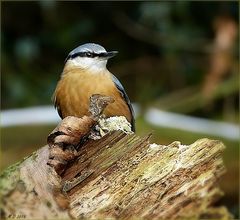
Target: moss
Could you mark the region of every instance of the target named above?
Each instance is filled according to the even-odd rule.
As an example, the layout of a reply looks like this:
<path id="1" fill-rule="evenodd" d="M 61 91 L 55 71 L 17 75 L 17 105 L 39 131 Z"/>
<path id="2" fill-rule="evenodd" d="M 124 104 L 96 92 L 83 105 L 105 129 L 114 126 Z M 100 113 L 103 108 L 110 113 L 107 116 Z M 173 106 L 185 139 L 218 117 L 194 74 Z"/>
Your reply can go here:
<path id="1" fill-rule="evenodd" d="M 233 219 L 233 216 L 229 213 L 225 207 L 217 207 L 212 208 L 209 208 L 202 213 L 201 214 L 199 217 L 201 219 L 213 219 L 226 220 Z"/>
<path id="2" fill-rule="evenodd" d="M 21 161 L 12 165 L 3 171 L 0 176 L 0 195 L 2 196 L 7 194 L 11 191 L 16 188 L 18 182 L 20 177 L 19 167 L 21 163 Z"/>
<path id="3" fill-rule="evenodd" d="M 35 161 L 36 161 L 36 160 L 38 156 L 37 152 L 35 152 L 37 151 L 33 152 L 31 156 L 32 156 L 32 160 Z"/>

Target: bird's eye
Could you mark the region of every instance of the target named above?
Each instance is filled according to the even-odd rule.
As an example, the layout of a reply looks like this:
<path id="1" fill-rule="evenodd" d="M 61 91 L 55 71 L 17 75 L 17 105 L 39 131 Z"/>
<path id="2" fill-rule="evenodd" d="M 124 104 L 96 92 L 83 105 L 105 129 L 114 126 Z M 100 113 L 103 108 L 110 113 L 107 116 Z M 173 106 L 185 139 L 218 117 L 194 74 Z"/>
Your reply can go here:
<path id="1" fill-rule="evenodd" d="M 87 52 L 84 54 L 88 57 L 92 57 L 92 53 L 88 52 Z"/>

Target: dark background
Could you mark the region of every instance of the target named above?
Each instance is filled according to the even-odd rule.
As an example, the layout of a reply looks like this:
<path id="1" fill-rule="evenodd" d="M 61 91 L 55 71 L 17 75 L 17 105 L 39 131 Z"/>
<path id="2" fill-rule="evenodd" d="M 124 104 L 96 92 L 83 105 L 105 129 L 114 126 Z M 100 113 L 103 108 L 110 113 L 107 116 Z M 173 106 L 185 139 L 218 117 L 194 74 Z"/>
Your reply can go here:
<path id="1" fill-rule="evenodd" d="M 199 138 L 206 137 L 219 139 L 225 143 L 227 148 L 224 154 L 224 161 L 228 170 L 220 183 L 225 195 L 219 204 L 227 205 L 236 218 L 238 214 L 238 201 L 239 141 L 217 137 L 161 127 L 155 127 L 147 123 L 143 116 L 146 109 L 152 106 L 168 111 L 221 121 L 239 124 L 239 6 L 237 2 L 197 2 L 193 1 L 183 2 L 93 2 L 36 1 L 27 2 L 2 1 L 1 7 L 1 110 L 33 106 L 52 105 L 51 97 L 62 70 L 66 56 L 74 48 L 84 43 L 93 42 L 100 44 L 108 50 L 118 50 L 119 54 L 108 62 L 108 68 L 121 80 L 132 102 L 140 104 L 141 112 L 137 119 L 137 134 L 142 135 L 153 132 L 153 141 L 164 144 L 168 144 L 176 139 L 185 144 L 190 144 Z M 20 159 L 46 143 L 46 136 L 55 127 L 52 125 L 40 126 L 34 125 L 2 128 L 1 141 L 3 159 L 2 168 Z"/>

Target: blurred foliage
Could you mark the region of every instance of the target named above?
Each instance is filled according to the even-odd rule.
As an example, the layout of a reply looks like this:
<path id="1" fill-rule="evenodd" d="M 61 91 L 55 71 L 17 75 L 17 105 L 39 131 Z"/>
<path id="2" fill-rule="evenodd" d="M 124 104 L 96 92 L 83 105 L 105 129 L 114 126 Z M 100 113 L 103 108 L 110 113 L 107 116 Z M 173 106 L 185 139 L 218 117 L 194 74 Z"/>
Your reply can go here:
<path id="1" fill-rule="evenodd" d="M 201 84 L 205 77 L 208 66 L 209 50 L 214 40 L 215 33 L 213 25 L 214 19 L 220 16 L 227 16 L 238 23 L 238 2 L 119 2 L 67 2 L 50 0 L 50 1 L 16 2 L 2 1 L 2 52 L 1 56 L 2 84 L 2 108 L 22 107 L 32 105 L 51 104 L 50 98 L 63 67 L 63 62 L 68 53 L 77 46 L 87 42 L 95 42 L 101 44 L 107 49 L 119 50 L 119 55 L 109 62 L 109 67 L 122 81 L 132 100 L 147 106 L 161 96 L 188 86 Z M 234 60 L 238 60 L 239 56 L 237 48 L 239 44 L 237 37 L 233 53 Z M 218 107 L 211 109 L 217 114 L 224 104 L 224 100 L 214 104 Z M 234 92 L 233 108 L 239 111 L 237 102 L 238 92 Z M 208 115 L 209 112 L 200 111 L 200 115 Z"/>

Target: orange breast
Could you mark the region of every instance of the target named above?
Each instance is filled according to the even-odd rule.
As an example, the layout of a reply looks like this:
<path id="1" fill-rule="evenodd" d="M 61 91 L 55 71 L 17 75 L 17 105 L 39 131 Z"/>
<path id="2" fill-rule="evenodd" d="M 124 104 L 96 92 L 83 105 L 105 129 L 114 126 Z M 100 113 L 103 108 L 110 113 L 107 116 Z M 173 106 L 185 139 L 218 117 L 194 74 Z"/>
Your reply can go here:
<path id="1" fill-rule="evenodd" d="M 105 111 L 103 112 L 105 116 L 109 117 L 114 116 L 125 116 L 130 123 L 131 121 L 131 114 L 129 109 L 125 101 L 116 87 L 112 80 L 111 76 L 109 72 L 93 73 L 89 73 L 78 69 L 70 71 L 65 75 L 61 79 L 58 84 L 55 93 L 55 97 L 58 105 L 61 111 L 63 118 L 67 116 L 74 116 L 81 117 L 85 115 L 89 115 L 88 108 L 89 110 L 89 99 L 91 95 L 96 94 L 100 94 L 110 96 L 114 98 L 115 102 L 106 107 Z"/>

